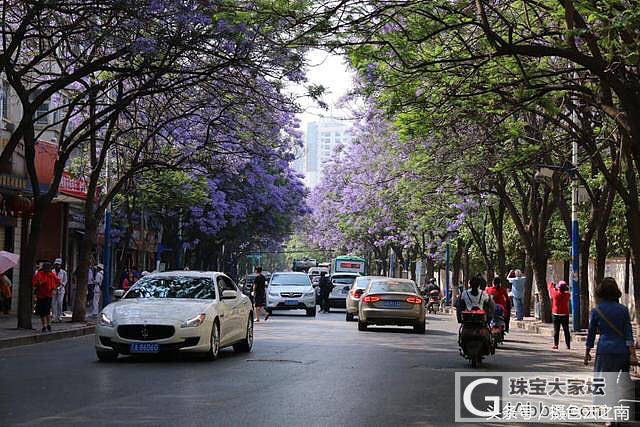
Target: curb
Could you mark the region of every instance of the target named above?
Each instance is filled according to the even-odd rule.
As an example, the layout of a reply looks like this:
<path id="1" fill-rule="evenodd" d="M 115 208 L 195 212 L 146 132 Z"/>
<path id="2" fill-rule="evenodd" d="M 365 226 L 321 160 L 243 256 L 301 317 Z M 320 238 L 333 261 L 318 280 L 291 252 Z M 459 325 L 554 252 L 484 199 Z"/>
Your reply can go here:
<path id="1" fill-rule="evenodd" d="M 530 322 L 526 321 L 522 321 L 512 320 L 510 324 L 516 327 L 516 328 L 525 330 L 533 333 L 539 335 L 549 336 L 553 336 L 553 328 L 545 326 L 541 326 L 545 324 L 543 324 Z M 571 335 L 572 341 L 579 342 L 586 342 L 587 336 L 583 333 L 576 333 L 572 331 Z"/>
<path id="2" fill-rule="evenodd" d="M 62 339 L 82 336 L 94 334 L 95 330 L 95 325 L 89 325 L 83 327 L 75 328 L 62 331 L 58 331 L 46 333 L 35 334 L 26 336 L 7 338 L 0 339 L 0 349 L 29 345 L 38 343 L 58 340 Z"/>

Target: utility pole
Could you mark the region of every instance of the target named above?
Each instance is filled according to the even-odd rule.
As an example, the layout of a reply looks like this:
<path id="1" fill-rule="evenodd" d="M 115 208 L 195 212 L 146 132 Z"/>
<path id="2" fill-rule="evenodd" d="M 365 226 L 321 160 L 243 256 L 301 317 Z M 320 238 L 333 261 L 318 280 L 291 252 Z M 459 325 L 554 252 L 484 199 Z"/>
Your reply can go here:
<path id="1" fill-rule="evenodd" d="M 571 182 L 572 196 L 572 248 L 571 252 L 572 256 L 572 303 L 573 331 L 580 331 L 580 306 L 579 273 L 579 237 L 578 214 L 578 143 L 575 138 L 572 144 L 572 160 L 573 174 L 571 174 L 572 184 Z"/>

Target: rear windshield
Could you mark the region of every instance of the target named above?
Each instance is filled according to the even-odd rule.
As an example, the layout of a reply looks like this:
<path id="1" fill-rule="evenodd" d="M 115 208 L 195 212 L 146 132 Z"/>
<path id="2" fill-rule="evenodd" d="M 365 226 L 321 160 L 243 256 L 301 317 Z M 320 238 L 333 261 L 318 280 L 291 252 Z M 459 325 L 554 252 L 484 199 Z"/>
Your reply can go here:
<path id="1" fill-rule="evenodd" d="M 277 286 L 311 286 L 310 280 L 308 276 L 304 274 L 274 274 L 271 280 L 270 285 Z"/>
<path id="2" fill-rule="evenodd" d="M 346 284 L 350 285 L 354 283 L 355 279 L 355 277 L 334 277 L 331 281 L 335 284 Z"/>
<path id="3" fill-rule="evenodd" d="M 380 281 L 375 281 L 371 283 L 369 293 L 384 292 L 406 292 L 415 293 L 416 291 L 415 287 L 412 283 L 408 282 L 402 282 Z"/>
<path id="4" fill-rule="evenodd" d="M 125 298 L 172 298 L 197 299 L 215 299 L 215 294 L 213 282 L 211 279 L 203 277 L 171 277 L 164 276 L 160 277 L 143 278 L 136 282 L 134 286 L 126 294 Z"/>
<path id="5" fill-rule="evenodd" d="M 368 286 L 372 279 L 370 278 L 366 278 L 361 277 L 357 278 L 354 284 L 354 287 L 359 288 L 365 288 Z"/>

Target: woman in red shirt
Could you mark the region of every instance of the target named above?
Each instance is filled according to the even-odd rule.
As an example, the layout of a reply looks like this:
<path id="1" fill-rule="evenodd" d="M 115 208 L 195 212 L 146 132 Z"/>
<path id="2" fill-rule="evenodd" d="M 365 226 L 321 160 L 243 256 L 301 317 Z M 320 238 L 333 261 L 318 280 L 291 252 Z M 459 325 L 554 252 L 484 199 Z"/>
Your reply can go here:
<path id="1" fill-rule="evenodd" d="M 493 279 L 493 286 L 487 288 L 486 292 L 493 297 L 494 303 L 502 305 L 504 310 L 505 324 L 505 332 L 509 332 L 509 325 L 511 305 L 507 290 L 501 286 L 501 280 L 498 276 Z"/>
<path id="2" fill-rule="evenodd" d="M 570 349 L 569 315 L 569 305 L 570 297 L 569 288 L 565 281 L 559 281 L 557 286 L 553 282 L 549 284 L 549 291 L 552 302 L 552 313 L 554 328 L 554 344 L 553 349 L 558 349 L 560 326 L 563 328 L 567 349 Z"/>
<path id="3" fill-rule="evenodd" d="M 41 270 L 37 272 L 33 279 L 32 283 L 36 297 L 36 313 L 40 316 L 42 324 L 42 332 L 51 331 L 50 321 L 51 304 L 53 291 L 60 283 L 58 276 L 52 272 L 52 266 L 50 262 L 45 262 L 43 265 Z"/>

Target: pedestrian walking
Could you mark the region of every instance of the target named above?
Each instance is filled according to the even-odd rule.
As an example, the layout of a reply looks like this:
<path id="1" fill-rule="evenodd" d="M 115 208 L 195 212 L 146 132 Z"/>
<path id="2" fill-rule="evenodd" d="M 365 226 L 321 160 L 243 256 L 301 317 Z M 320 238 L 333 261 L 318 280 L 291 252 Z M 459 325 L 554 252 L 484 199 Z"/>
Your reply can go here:
<path id="1" fill-rule="evenodd" d="M 596 290 L 596 295 L 602 302 L 591 310 L 584 361 L 586 366 L 591 359 L 590 351 L 594 346 L 596 331 L 599 331 L 600 335 L 598 342 L 594 367 L 594 372 L 629 372 L 630 363 L 636 364 L 637 360 L 630 317 L 628 310 L 624 305 L 617 303 L 622 295 L 614 278 L 606 277 Z"/>
<path id="2" fill-rule="evenodd" d="M 125 277 L 122 283 L 122 289 L 126 292 L 135 282 L 133 274 L 133 272 L 129 271 Z"/>
<path id="3" fill-rule="evenodd" d="M 334 286 L 331 281 L 326 275 L 326 272 L 322 271 L 319 282 L 320 292 L 321 308 L 321 312 L 329 313 L 330 309 L 329 302 L 329 297 L 332 290 Z"/>
<path id="4" fill-rule="evenodd" d="M 629 312 L 625 306 L 617 302 L 622 295 L 614 278 L 606 277 L 596 289 L 596 296 L 601 302 L 591 310 L 584 360 L 586 366 L 591 359 L 591 350 L 594 346 L 596 332 L 600 334 L 597 346 L 594 367 L 594 373 L 599 377 L 606 377 L 607 389 L 606 404 L 618 404 L 620 399 L 634 399 L 634 387 L 629 374 L 630 366 L 638 363 Z M 614 422 L 608 425 L 620 425 Z M 600 400 L 593 403 L 601 404 Z M 618 387 L 613 387 L 614 383 Z"/>
<path id="5" fill-rule="evenodd" d="M 10 279 L 4 274 L 0 275 L 0 309 L 4 314 L 8 314 L 11 306 L 12 290 L 12 284 Z"/>
<path id="6" fill-rule="evenodd" d="M 254 292 L 255 308 L 255 313 L 256 317 L 255 322 L 260 322 L 260 312 L 263 311 L 266 304 L 266 280 L 262 272 L 262 268 L 257 266 L 256 271 L 257 274 L 254 281 L 253 292 Z M 269 313 L 265 311 L 264 316 L 265 322 L 269 317 Z"/>
<path id="7" fill-rule="evenodd" d="M 90 307 L 89 313 L 93 312 L 93 302 L 94 296 L 95 274 L 93 265 L 92 261 L 89 266 L 87 276 L 88 274 L 87 283 L 87 306 Z"/>
<path id="8" fill-rule="evenodd" d="M 570 349 L 570 344 L 571 338 L 569 328 L 569 310 L 570 298 L 569 287 L 565 281 L 560 281 L 556 286 L 553 282 L 549 284 L 549 293 L 552 304 L 552 313 L 554 329 L 554 342 L 553 349 L 558 349 L 560 328 L 562 326 L 567 349 Z"/>
<path id="9" fill-rule="evenodd" d="M 511 270 L 507 278 L 511 284 L 511 288 L 515 310 L 516 320 L 523 320 L 524 312 L 524 301 L 525 287 L 527 278 L 523 276 L 521 270 Z"/>
<path id="10" fill-rule="evenodd" d="M 499 277 L 495 277 L 492 282 L 492 286 L 488 287 L 486 291 L 493 299 L 496 305 L 500 305 L 503 307 L 505 320 L 505 332 L 509 333 L 509 324 L 511 308 L 511 302 L 509 297 L 508 292 L 502 285 L 502 281 Z"/>
<path id="11" fill-rule="evenodd" d="M 61 317 L 63 313 L 63 307 L 66 290 L 68 279 L 66 271 L 62 267 L 62 258 L 56 258 L 54 262 L 54 271 L 59 280 L 59 284 L 54 290 L 52 296 L 52 302 L 53 322 L 56 323 L 61 321 Z"/>
<path id="12" fill-rule="evenodd" d="M 103 271 L 104 267 L 103 264 L 98 264 L 96 267 L 96 273 L 94 278 L 93 295 L 92 309 L 91 314 L 92 317 L 96 317 L 100 311 L 100 302 L 102 293 Z"/>
<path id="13" fill-rule="evenodd" d="M 50 262 L 44 262 L 40 271 L 38 271 L 34 277 L 32 282 L 35 293 L 36 301 L 36 314 L 41 317 L 42 327 L 42 332 L 51 331 L 51 310 L 53 290 L 58 286 L 60 282 L 56 274 L 52 272 L 52 267 Z"/>

